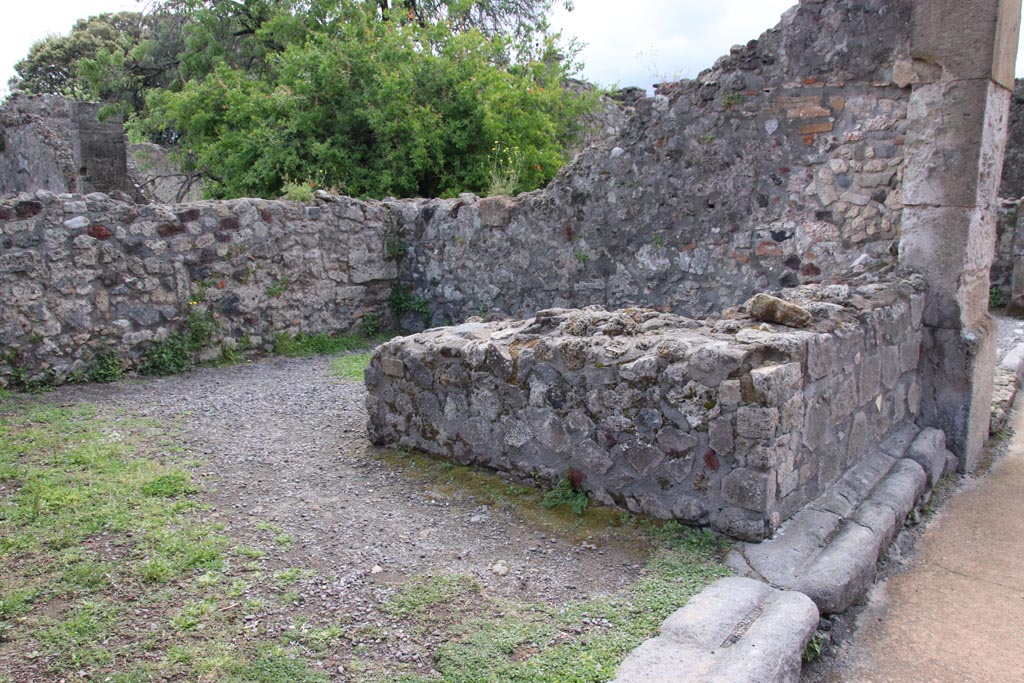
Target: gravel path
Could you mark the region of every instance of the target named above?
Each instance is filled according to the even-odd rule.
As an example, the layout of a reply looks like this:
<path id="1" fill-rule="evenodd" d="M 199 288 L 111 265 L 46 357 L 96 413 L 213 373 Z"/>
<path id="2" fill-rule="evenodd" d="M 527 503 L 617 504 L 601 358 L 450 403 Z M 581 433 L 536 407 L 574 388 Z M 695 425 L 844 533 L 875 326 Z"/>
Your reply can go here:
<path id="1" fill-rule="evenodd" d="M 381 600 L 381 586 L 396 585 L 417 574 L 440 571 L 476 575 L 488 592 L 550 602 L 612 592 L 634 581 L 647 555 L 642 546 L 611 527 L 605 536 L 581 537 L 579 530 L 532 527 L 511 506 L 483 505 L 470 494 L 444 495 L 422 478 L 404 476 L 402 468 L 382 459 L 365 437 L 365 390 L 362 384 L 331 377 L 327 358 L 270 359 L 228 368 L 204 369 L 175 377 L 63 388 L 58 393 L 60 400 L 87 401 L 102 409 L 126 409 L 130 414 L 181 421 L 187 458 L 198 460 L 204 495 L 231 534 L 242 541 L 260 536 L 254 525 L 267 521 L 295 538 L 291 558 L 330 580 L 323 596 L 326 606 L 355 618 Z M 501 559 L 511 570 L 502 577 L 490 569 Z"/>

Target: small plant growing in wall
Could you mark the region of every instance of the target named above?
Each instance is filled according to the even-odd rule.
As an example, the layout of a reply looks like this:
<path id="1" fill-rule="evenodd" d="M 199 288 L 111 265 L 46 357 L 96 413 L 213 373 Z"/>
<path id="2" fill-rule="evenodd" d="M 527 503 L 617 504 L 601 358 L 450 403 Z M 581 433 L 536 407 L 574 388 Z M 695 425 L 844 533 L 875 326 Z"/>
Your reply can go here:
<path id="1" fill-rule="evenodd" d="M 728 107 L 733 107 L 741 104 L 744 100 L 743 96 L 737 93 L 729 93 L 722 97 L 722 102 L 723 106 Z"/>
<path id="2" fill-rule="evenodd" d="M 286 277 L 281 277 L 268 287 L 266 288 L 265 293 L 268 297 L 273 298 L 280 297 L 283 293 L 287 291 L 290 286 L 290 280 Z"/>
<path id="3" fill-rule="evenodd" d="M 109 383 L 117 381 L 123 378 L 124 374 L 124 368 L 121 360 L 113 350 L 109 349 L 104 349 L 97 352 L 90 363 L 85 375 L 85 379 L 90 382 L 105 383 Z"/>
<path id="4" fill-rule="evenodd" d="M 49 389 L 56 384 L 56 373 L 52 368 L 48 368 L 41 373 L 33 374 L 28 371 L 24 365 L 24 359 L 16 349 L 8 349 L 0 354 L 0 364 L 8 365 L 9 373 L 9 386 L 15 390 L 32 393 L 38 393 Z"/>
<path id="5" fill-rule="evenodd" d="M 500 141 L 495 141 L 490 156 L 491 162 L 489 196 L 504 195 L 514 195 L 519 185 L 524 163 L 523 155 L 518 146 L 510 146 Z"/>
<path id="6" fill-rule="evenodd" d="M 993 286 L 990 288 L 989 301 L 989 309 L 1000 309 L 1006 306 L 1005 298 L 1001 289 L 997 286 Z"/>
<path id="7" fill-rule="evenodd" d="M 161 376 L 182 373 L 192 369 L 195 364 L 195 354 L 210 344 L 215 333 L 221 328 L 212 312 L 194 310 L 189 313 L 181 330 L 170 335 L 166 339 L 152 343 L 144 354 L 140 370 L 144 374 Z"/>
<path id="8" fill-rule="evenodd" d="M 400 235 L 395 230 L 388 233 L 385 239 L 385 251 L 387 259 L 399 263 L 405 254 L 405 244 Z"/>
<path id="9" fill-rule="evenodd" d="M 380 333 L 383 325 L 380 316 L 375 313 L 366 313 L 360 322 L 360 331 L 367 337 L 373 337 Z"/>
<path id="10" fill-rule="evenodd" d="M 586 265 L 590 261 L 590 257 L 588 253 L 582 249 L 578 249 L 574 251 L 574 256 L 579 263 Z"/>
<path id="11" fill-rule="evenodd" d="M 388 305 L 396 320 L 400 319 L 402 315 L 409 312 L 419 314 L 427 327 L 431 324 L 431 314 L 428 301 L 423 297 L 412 295 L 412 286 L 396 281 L 393 285 L 388 298 Z"/>

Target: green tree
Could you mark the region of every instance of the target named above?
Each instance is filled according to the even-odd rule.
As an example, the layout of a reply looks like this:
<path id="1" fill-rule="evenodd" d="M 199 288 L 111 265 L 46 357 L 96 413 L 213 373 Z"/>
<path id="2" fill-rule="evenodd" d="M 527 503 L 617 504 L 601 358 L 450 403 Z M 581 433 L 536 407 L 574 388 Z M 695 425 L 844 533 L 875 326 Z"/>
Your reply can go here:
<path id="1" fill-rule="evenodd" d="M 106 14 L 78 22 L 70 34 L 42 40 L 18 66 L 15 92 L 58 93 L 100 100 L 126 116 L 132 137 L 174 144 L 185 169 L 204 175 L 211 196 L 278 196 L 286 185 L 301 182 L 366 196 L 436 196 L 468 191 L 524 191 L 540 186 L 554 175 L 574 141 L 580 116 L 595 103 L 595 96 L 574 94 L 561 86 L 575 71 L 572 46 L 560 51 L 557 37 L 549 34 L 546 15 L 555 0 L 164 0 L 150 14 Z"/>
<path id="2" fill-rule="evenodd" d="M 155 88 L 172 86 L 178 80 L 178 58 L 183 49 L 182 29 L 187 17 L 167 13 L 141 14 L 134 11 L 102 14 L 77 21 L 68 35 L 48 37 L 34 44 L 26 57 L 15 65 L 16 76 L 8 83 L 12 92 L 30 94 L 58 94 L 70 97 L 106 102 L 121 113 L 138 112 L 144 107 L 146 92 Z"/>
<path id="3" fill-rule="evenodd" d="M 208 176 L 213 196 L 278 195 L 288 181 L 310 182 L 356 195 L 432 196 L 488 191 L 496 144 L 517 150 L 516 190 L 532 189 L 549 180 L 565 161 L 564 154 L 575 138 L 579 116 L 593 104 L 594 97 L 572 94 L 561 87 L 575 65 L 555 57 L 555 39 L 546 35 L 528 44 L 471 27 L 458 29 L 450 21 L 381 21 L 380 8 L 371 3 L 331 3 L 332 11 L 297 19 L 290 10 L 279 16 L 263 16 L 252 37 L 261 46 L 285 45 L 279 52 L 266 49 L 260 69 L 249 69 L 224 53 L 204 77 L 187 81 L 180 90 L 154 90 L 148 99 L 149 115 L 140 122 L 140 130 L 177 130 L 189 165 Z M 304 21 L 304 33 L 295 30 L 295 21 Z"/>
<path id="4" fill-rule="evenodd" d="M 125 53 L 133 48 L 141 40 L 144 22 L 141 14 L 133 12 L 103 14 L 78 21 L 67 36 L 53 35 L 36 42 L 31 47 L 27 56 L 15 64 L 16 75 L 8 82 L 11 91 L 29 94 L 60 94 L 73 97 L 82 97 L 88 94 L 88 84 L 81 79 L 78 72 L 78 65 L 81 60 L 94 58 L 102 51 Z"/>

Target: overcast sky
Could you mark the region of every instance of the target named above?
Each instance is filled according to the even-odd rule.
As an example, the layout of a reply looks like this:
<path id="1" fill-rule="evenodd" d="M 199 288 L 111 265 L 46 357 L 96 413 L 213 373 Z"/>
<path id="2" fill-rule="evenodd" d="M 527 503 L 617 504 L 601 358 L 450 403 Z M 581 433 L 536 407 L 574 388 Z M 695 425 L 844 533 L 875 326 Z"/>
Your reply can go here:
<path id="1" fill-rule="evenodd" d="M 585 62 L 584 77 L 601 85 L 636 85 L 649 88 L 653 83 L 666 79 L 694 77 L 735 44 L 745 42 L 776 24 L 781 14 L 797 0 L 575 0 L 576 9 L 570 13 L 558 8 L 552 22 L 568 36 L 573 35 L 587 45 L 582 55 Z M 50 34 L 66 34 L 77 19 L 104 12 L 143 8 L 146 3 L 133 0 L 4 0 L 5 7 L 0 12 L 0 95 L 5 94 L 7 81 L 13 74 L 13 64 L 24 56 L 33 42 Z M 1022 73 L 1022 54 L 1018 59 L 1018 73 Z"/>

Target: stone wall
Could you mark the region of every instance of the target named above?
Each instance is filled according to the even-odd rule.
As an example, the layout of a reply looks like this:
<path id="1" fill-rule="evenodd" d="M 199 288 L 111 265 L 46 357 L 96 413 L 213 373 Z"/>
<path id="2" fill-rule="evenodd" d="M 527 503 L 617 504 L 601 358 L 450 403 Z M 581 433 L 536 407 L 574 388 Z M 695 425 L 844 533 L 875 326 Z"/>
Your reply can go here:
<path id="1" fill-rule="evenodd" d="M 440 319 L 460 320 L 479 311 L 493 309 L 524 316 L 549 306 L 650 306 L 685 315 L 706 314 L 740 302 L 754 292 L 830 279 L 856 260 L 886 258 L 900 230 L 903 153 L 910 79 L 906 61 L 909 2 L 804 1 L 787 13 L 780 26 L 732 52 L 696 80 L 660 85 L 654 98 L 639 100 L 617 138 L 597 142 L 561 171 L 548 188 L 510 200 L 493 198 L 479 202 L 479 211 L 466 214 L 467 202 L 432 202 L 404 207 L 405 240 L 415 246 L 402 268 L 422 295 L 436 304 Z"/>
<path id="2" fill-rule="evenodd" d="M 110 349 L 134 363 L 151 343 L 179 330 L 189 313 L 213 313 L 223 327 L 216 342 L 233 347 L 242 339 L 254 346 L 271 343 L 276 334 L 302 332 L 343 332 L 351 329 L 367 312 L 378 314 L 387 322 L 387 297 L 397 272 L 395 263 L 386 259 L 384 240 L 389 228 L 389 211 L 379 203 L 344 199 L 307 206 L 286 202 L 245 199 L 171 206 L 143 206 L 114 200 L 104 194 L 60 195 L 42 191 L 0 203 L 0 348 L 13 355 L 0 370 L 6 376 L 15 364 L 28 375 L 44 372 L 57 381 L 85 368 L 98 351 Z"/>
<path id="3" fill-rule="evenodd" d="M 132 192 L 132 185 L 128 178 L 125 135 L 119 118 L 101 122 L 96 119 L 101 105 L 47 95 L 43 96 L 13 96 L 0 110 L 0 195 L 42 189 L 54 192 Z"/>
<path id="4" fill-rule="evenodd" d="M 696 80 L 660 85 L 654 97 L 633 101 L 610 129 L 589 138 L 589 145 L 545 189 L 515 197 L 428 199 L 363 203 L 325 198 L 307 208 L 252 201 L 180 205 L 147 209 L 79 197 L 24 197 L 7 202 L 0 287 L 35 290 L 55 273 L 76 273 L 77 290 L 109 294 L 104 281 L 141 279 L 148 284 L 117 289 L 115 311 L 103 310 L 104 301 L 70 304 L 66 288 L 7 300 L 3 343 L 16 349 L 33 370 L 49 368 L 62 375 L 82 344 L 109 343 L 135 357 L 148 336 L 160 337 L 179 317 L 202 281 L 224 281 L 224 290 L 203 289 L 230 320 L 247 315 L 248 333 L 262 337 L 267 329 L 347 330 L 358 311 L 381 309 L 383 278 L 365 291 L 363 283 L 330 276 L 342 264 L 362 262 L 370 249 L 350 256 L 336 235 L 373 235 L 379 259 L 381 235 L 401 253 L 398 273 L 430 307 L 430 324 L 457 323 L 475 314 L 497 312 L 525 317 L 551 306 L 643 306 L 683 315 L 706 315 L 741 302 L 754 292 L 837 279 L 853 265 L 866 270 L 888 260 L 901 225 L 903 153 L 910 79 L 906 69 L 908 3 L 902 0 L 804 0 L 757 40 L 735 48 Z M 304 299 L 257 302 L 252 292 L 274 287 L 262 280 L 236 296 L 247 308 L 236 315 L 229 290 L 242 256 L 227 256 L 239 234 L 218 238 L 219 217 L 235 217 L 254 237 L 244 239 L 284 282 L 301 282 Z M 189 239 L 131 233 L 134 222 L 184 226 Z M 299 234 L 303 249 L 318 249 L 329 264 L 310 270 L 293 254 Z M 273 223 L 262 227 L 243 206 L 277 206 Z M 67 176 L 68 161 L 58 153 L 54 174 Z M 113 235 L 98 241 L 87 230 L 97 224 Z M 17 214 L 34 202 L 43 207 L 26 219 Z M 211 224 L 176 219 L 197 211 Z M 417 314 L 403 320 L 414 329 L 425 324 Z M 61 118 L 31 115 L 32 126 Z M 124 315 L 132 297 L 141 313 Z M 82 268 L 95 246 L 98 262 Z M 231 322 L 234 335 L 245 326 Z"/>
<path id="5" fill-rule="evenodd" d="M 1006 304 L 1010 313 L 1017 315 L 1024 315 L 1024 227 L 1021 223 L 1020 207 L 1024 194 L 1024 80 L 1018 79 L 1015 83 L 1010 109 L 1007 144 L 999 195 L 1002 199 L 997 222 L 995 251 L 990 276 L 991 287 L 998 293 L 996 300 Z"/>
<path id="6" fill-rule="evenodd" d="M 806 331 L 759 323 L 738 311 L 705 322 L 639 308 L 608 312 L 596 306 L 580 310 L 550 309 L 524 321 L 472 322 L 394 340 L 376 349 L 366 376 L 371 436 L 375 442 L 416 448 L 464 463 L 477 463 L 551 485 L 565 477 L 576 480 L 593 498 L 638 512 L 710 526 L 742 539 L 760 540 L 836 480 L 891 430 L 917 417 L 921 389 L 917 374 L 924 295 L 913 283 L 809 286 L 786 292 L 815 317 Z"/>

